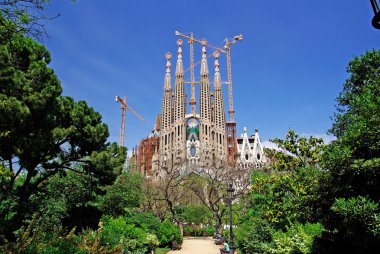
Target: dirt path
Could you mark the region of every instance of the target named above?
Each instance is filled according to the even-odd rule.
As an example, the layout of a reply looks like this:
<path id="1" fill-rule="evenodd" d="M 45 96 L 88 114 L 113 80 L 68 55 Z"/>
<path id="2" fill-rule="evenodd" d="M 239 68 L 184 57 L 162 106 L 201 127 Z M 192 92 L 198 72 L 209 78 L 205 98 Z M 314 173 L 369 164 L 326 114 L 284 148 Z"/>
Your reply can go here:
<path id="1" fill-rule="evenodd" d="M 217 245 L 215 245 L 213 240 L 211 237 L 205 238 L 189 238 L 185 237 L 183 242 L 181 250 L 171 251 L 167 253 L 170 254 L 219 254 L 219 248 L 221 248 L 221 246 Z"/>

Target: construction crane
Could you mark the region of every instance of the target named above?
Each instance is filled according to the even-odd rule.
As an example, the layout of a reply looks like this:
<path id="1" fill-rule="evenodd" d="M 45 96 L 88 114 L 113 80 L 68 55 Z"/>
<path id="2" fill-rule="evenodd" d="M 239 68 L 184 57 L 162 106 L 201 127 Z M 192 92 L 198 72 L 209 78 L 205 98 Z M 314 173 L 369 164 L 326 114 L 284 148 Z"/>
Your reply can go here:
<path id="1" fill-rule="evenodd" d="M 194 63 L 194 42 L 196 42 L 202 44 L 202 40 L 194 38 L 193 33 L 190 33 L 190 36 L 184 34 L 179 32 L 180 31 L 175 31 L 175 35 L 183 37 L 187 39 L 190 47 L 190 67 L 184 72 L 187 72 L 190 68 L 190 76 L 191 92 L 190 105 L 192 114 L 195 114 L 196 110 L 195 89 L 195 84 L 198 82 L 195 82 L 194 73 L 194 66 L 200 63 L 200 61 L 195 64 Z M 222 49 L 209 44 L 205 45 L 217 51 L 221 51 L 225 53 L 227 53 Z M 209 57 L 213 54 L 211 54 L 207 57 Z"/>
<path id="2" fill-rule="evenodd" d="M 242 33 L 241 35 L 235 36 L 233 40 L 229 41 L 229 38 L 225 39 L 226 43 L 224 47 L 224 48 L 226 51 L 227 66 L 228 80 L 228 89 L 229 107 L 229 119 L 232 123 L 234 120 L 234 111 L 233 104 L 232 85 L 232 78 L 231 63 L 230 46 L 237 42 L 238 41 L 243 39 Z"/>
<path id="3" fill-rule="evenodd" d="M 121 124 L 119 140 L 119 144 L 120 146 L 124 146 L 125 127 L 126 119 L 126 109 L 127 109 L 135 115 L 142 121 L 145 122 L 145 120 L 132 108 L 128 105 L 127 104 L 127 99 L 125 96 L 123 97 L 116 96 L 115 101 L 120 103 L 121 105 L 122 112 L 121 117 Z"/>
<path id="4" fill-rule="evenodd" d="M 229 115 L 229 121 L 232 122 L 234 121 L 233 95 L 232 92 L 232 76 L 231 63 L 230 46 L 238 41 L 243 39 L 243 35 L 241 34 L 234 37 L 234 39 L 230 40 L 227 37 L 225 40 L 226 43 L 223 49 L 212 45 L 206 42 L 206 46 L 215 50 L 216 51 L 221 52 L 226 54 L 227 68 L 228 82 L 227 80 L 228 87 Z M 189 40 L 190 50 L 190 66 L 185 72 L 190 69 L 191 74 L 191 78 L 190 82 L 191 86 L 191 96 L 190 103 L 192 107 L 191 109 L 195 111 L 195 84 L 197 83 L 194 79 L 194 67 L 202 61 L 198 61 L 195 65 L 194 62 L 194 53 L 193 46 L 194 42 L 202 44 L 202 40 L 197 39 L 193 37 L 193 33 L 190 34 L 190 36 L 184 34 L 177 31 L 175 31 L 175 35 L 183 37 Z M 213 54 L 209 54 L 207 58 L 211 56 Z"/>

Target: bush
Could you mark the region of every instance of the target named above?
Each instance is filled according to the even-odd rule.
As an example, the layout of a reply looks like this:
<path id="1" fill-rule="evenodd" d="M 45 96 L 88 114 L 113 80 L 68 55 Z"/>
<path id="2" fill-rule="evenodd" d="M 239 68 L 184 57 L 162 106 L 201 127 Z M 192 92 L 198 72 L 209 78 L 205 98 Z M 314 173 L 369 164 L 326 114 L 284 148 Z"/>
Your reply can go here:
<path id="1" fill-rule="evenodd" d="M 273 238 L 274 244 L 272 252 L 277 253 L 311 253 L 312 249 L 313 241 L 315 237 L 320 236 L 323 230 L 322 226 L 319 222 L 315 224 L 307 224 L 303 225 L 299 224 L 292 226 L 287 232 L 283 232 L 279 230 L 273 233 Z"/>
<path id="2" fill-rule="evenodd" d="M 137 227 L 144 228 L 142 229 L 146 230 L 151 233 L 155 233 L 156 234 L 160 227 L 161 223 L 159 219 L 160 218 L 158 218 L 152 214 L 144 212 L 140 212 L 142 213 L 135 213 L 125 218 L 126 220 L 129 224 L 133 224 Z"/>
<path id="3" fill-rule="evenodd" d="M 33 227 L 36 221 L 37 220 L 33 219 L 26 230 L 20 230 L 18 240 L 14 243 L 6 243 L 0 246 L 0 253 L 15 254 L 57 254 L 61 253 L 74 254 L 84 254 L 88 253 L 80 248 L 78 245 L 79 241 L 78 237 L 74 234 L 75 228 L 68 233 L 64 233 L 62 229 L 48 232 L 34 231 L 33 233 Z"/>
<path id="4" fill-rule="evenodd" d="M 264 220 L 256 219 L 258 218 L 254 218 L 239 226 L 236 230 L 236 242 L 237 246 L 241 251 L 243 253 L 270 253 L 273 244 L 272 239 L 273 241 L 272 234 L 273 230 L 268 222 Z M 228 240 L 229 238 L 229 231 L 225 230 L 224 235 Z"/>
<path id="5" fill-rule="evenodd" d="M 157 231 L 157 235 L 159 242 L 160 247 L 167 246 L 171 246 L 172 241 L 175 241 L 180 244 L 183 242 L 183 238 L 178 227 L 174 225 L 175 224 L 169 221 L 164 221 L 160 226 L 159 230 Z"/>
<path id="6" fill-rule="evenodd" d="M 202 228 L 202 234 L 205 236 L 214 236 L 216 232 L 216 229 L 213 227 L 204 227 L 206 228 Z"/>
<path id="7" fill-rule="evenodd" d="M 187 226 L 183 229 L 185 237 L 186 236 L 214 236 L 216 231 L 217 230 L 213 227 L 195 228 L 191 226 Z"/>
<path id="8" fill-rule="evenodd" d="M 122 217 L 114 219 L 106 217 L 102 219 L 103 223 L 103 230 L 101 236 L 100 241 L 103 246 L 107 246 L 108 245 L 113 248 L 121 247 L 122 252 L 127 252 L 136 253 L 143 252 L 149 249 L 152 249 L 158 245 L 158 241 L 156 235 L 147 232 L 147 231 L 132 224 L 128 224 L 126 220 Z"/>

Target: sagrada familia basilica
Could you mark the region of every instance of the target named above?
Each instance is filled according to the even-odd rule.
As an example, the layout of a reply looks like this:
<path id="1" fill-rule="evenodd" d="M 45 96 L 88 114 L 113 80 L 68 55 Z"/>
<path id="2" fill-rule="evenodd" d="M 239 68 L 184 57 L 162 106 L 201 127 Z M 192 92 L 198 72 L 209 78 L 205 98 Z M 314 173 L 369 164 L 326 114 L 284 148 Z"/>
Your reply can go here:
<path id="1" fill-rule="evenodd" d="M 188 100 L 185 88 L 185 84 L 182 48 L 182 40 L 178 39 L 177 43 L 178 47 L 174 76 L 174 88 L 172 82 L 171 53 L 166 53 L 166 71 L 163 88 L 162 111 L 158 115 L 152 132 L 148 138 L 142 140 L 134 152 L 137 157 L 137 170 L 147 177 L 159 178 L 163 169 L 179 168 L 184 175 L 203 168 L 227 166 L 231 167 L 250 170 L 254 168 L 260 168 L 264 162 L 263 149 L 257 129 L 253 135 L 248 135 L 246 128 L 239 138 L 236 134 L 236 122 L 226 120 L 226 108 L 224 103 L 222 82 L 219 65 L 219 52 L 213 52 L 214 62 L 213 85 L 211 89 L 210 74 L 207 58 L 206 46 L 207 42 L 202 39 L 202 54 L 200 66 L 199 91 L 199 100 L 195 101 L 194 94 L 191 95 L 190 103 L 192 110 L 188 110 Z M 195 105 L 199 105 L 198 110 L 195 110 Z"/>

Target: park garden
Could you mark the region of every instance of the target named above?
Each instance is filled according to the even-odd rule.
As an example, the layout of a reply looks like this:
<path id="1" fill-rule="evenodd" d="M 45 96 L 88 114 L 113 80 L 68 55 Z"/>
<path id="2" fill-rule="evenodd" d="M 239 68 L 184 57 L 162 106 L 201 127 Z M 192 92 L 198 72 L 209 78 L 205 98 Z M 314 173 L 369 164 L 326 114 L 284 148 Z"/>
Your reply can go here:
<path id="1" fill-rule="evenodd" d="M 77 101 L 63 94 L 59 79 L 49 65 L 52 55 L 37 39 L 44 33 L 31 23 L 38 22 L 38 17 L 4 5 L 0 14 L 0 253 L 82 253 L 145 253 L 153 249 L 157 253 L 165 253 L 173 247 L 182 244 L 184 236 L 213 236 L 219 232 L 229 239 L 229 230 L 222 230 L 229 222 L 228 183 L 206 174 L 201 175 L 179 176 L 174 172 L 168 172 L 168 178 L 158 184 L 148 181 L 125 166 L 126 148 L 107 141 L 109 133 L 107 124 L 102 121 L 102 116 L 84 101 Z M 373 49 L 353 58 L 347 65 L 348 79 L 342 81 L 343 87 L 337 97 L 333 123 L 328 132 L 337 139 L 326 145 L 321 138 L 303 137 L 291 129 L 283 139 L 272 139 L 279 149 L 265 149 L 269 163 L 261 170 L 252 170 L 248 184 L 233 194 L 234 242 L 239 253 L 374 253 L 380 246 L 380 51 Z M 38 8 L 46 1 L 35 1 Z"/>

